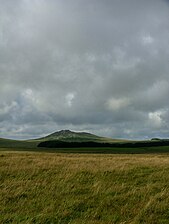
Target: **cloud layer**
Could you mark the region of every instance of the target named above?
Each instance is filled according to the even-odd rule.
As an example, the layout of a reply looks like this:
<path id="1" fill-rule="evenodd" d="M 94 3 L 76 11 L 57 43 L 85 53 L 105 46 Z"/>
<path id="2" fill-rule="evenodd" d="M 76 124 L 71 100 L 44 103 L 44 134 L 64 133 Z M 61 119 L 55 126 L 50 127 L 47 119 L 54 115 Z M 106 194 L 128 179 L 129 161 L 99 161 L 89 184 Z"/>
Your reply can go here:
<path id="1" fill-rule="evenodd" d="M 169 137 L 168 129 L 169 119 L 169 105 L 168 101 L 169 89 L 169 2 L 164 0 L 128 0 L 124 1 L 120 0 L 69 0 L 48 0 L 0 0 L 1 5 L 0 10 L 0 125 L 1 137 L 28 138 L 37 137 L 61 129 L 83 130 L 106 136 L 117 138 L 135 138 Z"/>

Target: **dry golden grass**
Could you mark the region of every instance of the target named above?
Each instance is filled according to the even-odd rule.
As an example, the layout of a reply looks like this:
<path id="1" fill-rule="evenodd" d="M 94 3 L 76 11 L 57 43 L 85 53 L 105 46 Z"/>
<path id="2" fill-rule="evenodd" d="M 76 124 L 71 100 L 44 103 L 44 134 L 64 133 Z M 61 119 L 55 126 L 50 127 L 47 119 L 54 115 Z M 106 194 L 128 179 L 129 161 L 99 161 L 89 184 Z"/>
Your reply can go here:
<path id="1" fill-rule="evenodd" d="M 133 224 L 142 223 L 158 224 L 159 223 L 169 223 L 169 154 L 125 155 L 75 154 L 69 154 L 14 152 L 0 152 L 0 223 L 43 223 L 80 224 L 84 223 L 88 224 L 117 223 Z"/>

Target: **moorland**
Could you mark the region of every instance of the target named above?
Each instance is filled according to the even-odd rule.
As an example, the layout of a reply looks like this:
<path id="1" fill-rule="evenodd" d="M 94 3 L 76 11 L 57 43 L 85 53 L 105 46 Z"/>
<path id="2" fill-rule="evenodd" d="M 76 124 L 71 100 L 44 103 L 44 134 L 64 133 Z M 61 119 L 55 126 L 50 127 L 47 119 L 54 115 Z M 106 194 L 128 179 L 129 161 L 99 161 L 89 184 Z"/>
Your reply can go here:
<path id="1" fill-rule="evenodd" d="M 155 139 L 147 141 L 133 141 L 105 138 L 86 133 L 77 133 L 66 130 L 54 133 L 45 137 L 37 139 L 20 141 L 18 140 L 0 139 L 0 223 L 24 223 L 31 224 L 35 223 L 78 224 L 137 224 L 141 223 L 156 224 L 169 224 L 169 211 L 168 207 L 169 201 L 169 145 L 150 145 L 151 142 L 167 142 L 168 140 Z M 69 143 L 78 143 L 93 142 L 102 144 L 109 143 L 108 148 L 103 145 L 99 145 L 96 147 L 83 147 L 84 145 L 76 147 L 70 147 Z M 68 147 L 38 147 L 40 143 L 46 142 L 49 143 L 50 141 L 68 144 Z M 143 143 L 147 145 L 138 146 L 138 143 Z"/>

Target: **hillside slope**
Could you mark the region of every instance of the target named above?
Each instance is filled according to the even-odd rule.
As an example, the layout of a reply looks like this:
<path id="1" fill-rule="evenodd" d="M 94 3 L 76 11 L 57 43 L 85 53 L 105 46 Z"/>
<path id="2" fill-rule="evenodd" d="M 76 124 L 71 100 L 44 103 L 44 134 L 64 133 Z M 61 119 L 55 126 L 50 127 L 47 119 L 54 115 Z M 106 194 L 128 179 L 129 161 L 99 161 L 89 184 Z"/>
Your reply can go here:
<path id="1" fill-rule="evenodd" d="M 36 139 L 24 140 L 14 140 L 10 139 L 0 138 L 0 148 L 17 148 L 22 149 L 20 148 L 27 149 L 25 148 L 33 149 L 37 147 L 37 146 L 40 142 L 49 141 L 55 141 L 74 142 L 86 142 L 90 141 L 95 142 L 119 142 L 122 140 L 116 140 L 109 138 L 101 137 L 90 133 L 82 132 L 75 132 L 68 130 L 61 130 L 48 135 L 41 138 Z"/>
<path id="2" fill-rule="evenodd" d="M 31 149 L 36 148 L 38 143 L 40 142 L 33 141 L 19 140 L 14 140 L 10 139 L 0 138 L 0 148 L 12 148 L 25 149 L 23 148 L 28 149 L 26 148 Z"/>
<path id="3" fill-rule="evenodd" d="M 113 141 L 113 139 L 110 139 L 98 136 L 90 133 L 84 132 L 75 132 L 68 130 L 63 130 L 56 132 L 44 137 L 35 140 L 38 141 L 47 141 L 56 140 L 70 142 L 79 142 L 94 141 L 101 142 L 105 141 L 105 142 L 109 141 Z"/>

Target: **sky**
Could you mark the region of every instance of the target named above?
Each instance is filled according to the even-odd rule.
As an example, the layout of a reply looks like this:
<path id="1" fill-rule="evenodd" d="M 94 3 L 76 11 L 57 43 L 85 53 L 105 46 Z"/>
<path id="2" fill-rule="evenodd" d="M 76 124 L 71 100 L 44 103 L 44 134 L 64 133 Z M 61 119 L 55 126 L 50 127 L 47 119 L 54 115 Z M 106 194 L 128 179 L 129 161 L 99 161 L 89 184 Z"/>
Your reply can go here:
<path id="1" fill-rule="evenodd" d="M 0 137 L 19 139 L 24 139 L 40 137 L 59 130 L 66 129 L 77 131 L 87 131 L 98 135 L 116 138 L 139 139 L 147 139 L 156 137 L 169 138 L 169 18 L 169 1 L 164 0 L 33 0 L 0 0 Z"/>

